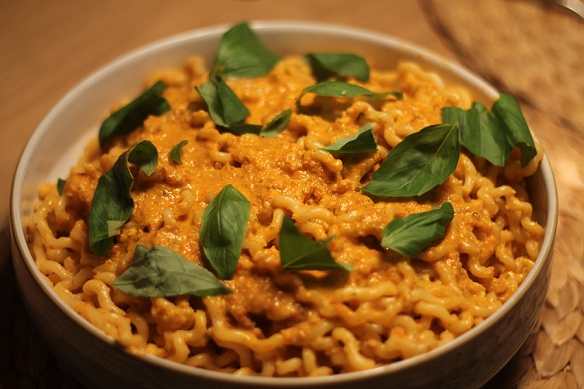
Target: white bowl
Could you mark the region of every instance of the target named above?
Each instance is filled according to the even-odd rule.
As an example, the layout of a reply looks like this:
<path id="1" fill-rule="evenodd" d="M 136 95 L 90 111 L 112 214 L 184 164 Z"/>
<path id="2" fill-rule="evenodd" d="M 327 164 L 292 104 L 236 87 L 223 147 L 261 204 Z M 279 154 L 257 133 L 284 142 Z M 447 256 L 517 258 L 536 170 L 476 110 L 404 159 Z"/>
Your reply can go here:
<path id="1" fill-rule="evenodd" d="M 219 26 L 186 33 L 157 42 L 132 52 L 113 62 L 90 76 L 65 95 L 38 126 L 24 149 L 14 177 L 11 200 L 11 223 L 13 260 L 22 295 L 30 315 L 53 354 L 85 386 L 97 388 L 211 388 L 311 388 L 352 388 L 356 387 L 377 388 L 480 387 L 505 365 L 523 343 L 536 321 L 547 292 L 557 218 L 557 199 L 554 179 L 548 160 L 544 158 L 538 171 L 528 181 L 535 217 L 546 229 L 539 257 L 529 275 L 513 296 L 497 311 L 478 326 L 447 344 L 425 354 L 368 371 L 316 378 L 265 378 L 237 376 L 194 368 L 153 357 L 136 357 L 125 351 L 110 338 L 90 324 L 59 299 L 39 273 L 27 246 L 23 224 L 31 214 L 39 184 L 66 176 L 70 165 L 76 160 L 89 136 L 95 135 L 99 124 L 113 102 L 118 101 L 120 97 L 139 94 L 146 76 L 156 69 L 181 65 L 190 55 L 199 54 L 211 63 L 220 39 L 227 26 Z M 463 84 L 473 92 L 475 99 L 489 104 L 497 98 L 498 92 L 474 74 L 424 49 L 385 35 L 341 26 L 294 22 L 257 22 L 251 24 L 262 41 L 271 49 L 281 54 L 302 54 L 312 51 L 341 51 L 358 53 L 375 59 L 376 63 L 390 69 L 399 60 L 415 60 L 425 68 L 436 71 L 446 80 Z"/>

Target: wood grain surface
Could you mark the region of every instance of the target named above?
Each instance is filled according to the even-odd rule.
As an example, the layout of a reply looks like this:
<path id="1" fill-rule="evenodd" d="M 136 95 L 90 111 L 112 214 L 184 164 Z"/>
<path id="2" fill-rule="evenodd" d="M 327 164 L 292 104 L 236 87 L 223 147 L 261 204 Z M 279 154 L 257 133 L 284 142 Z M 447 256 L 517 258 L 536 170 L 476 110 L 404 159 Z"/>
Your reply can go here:
<path id="1" fill-rule="evenodd" d="M 368 29 L 395 36 L 426 47 L 443 56 L 461 62 L 506 90 L 531 99 L 522 101 L 528 121 L 542 142 L 558 178 L 561 215 L 552 283 L 546 304 L 541 313 L 541 322 L 522 349 L 488 387 L 493 388 L 584 388 L 584 232 L 584 176 L 584 130 L 578 125 L 584 104 L 575 104 L 572 112 L 564 105 L 551 115 L 545 98 L 558 93 L 557 88 L 547 95 L 540 82 L 557 76 L 553 66 L 543 66 L 546 58 L 530 59 L 528 64 L 506 62 L 506 68 L 512 76 L 503 77 L 497 69 L 482 31 L 490 31 L 488 25 L 478 25 L 473 19 L 484 21 L 485 9 L 479 12 L 465 0 L 455 5 L 445 0 L 416 2 L 405 0 L 142 0 L 0 0 L 0 133 L 1 137 L 0 172 L 0 388 L 79 388 L 83 386 L 61 370 L 48 351 L 43 347 L 20 302 L 10 263 L 8 224 L 10 185 L 19 156 L 28 138 L 44 115 L 68 90 L 98 68 L 131 50 L 158 39 L 199 27 L 255 20 L 301 20 L 327 22 Z M 537 10 L 544 15 L 530 13 L 510 23 L 527 23 L 534 20 L 544 26 L 530 26 L 531 40 L 518 43 L 517 36 L 505 37 L 529 53 L 528 43 L 538 45 L 537 34 L 545 35 L 549 10 Z M 510 22 L 501 18 L 514 18 L 507 1 L 490 1 L 489 17 L 500 23 Z M 522 76 L 522 65 L 544 73 L 537 85 Z M 492 50 L 497 50 L 501 42 L 492 41 Z M 582 53 L 569 61 L 584 61 Z M 558 48 L 555 52 L 561 62 L 562 51 Z M 526 30 L 516 27 L 515 34 Z M 584 31 L 584 24 L 575 26 Z"/>

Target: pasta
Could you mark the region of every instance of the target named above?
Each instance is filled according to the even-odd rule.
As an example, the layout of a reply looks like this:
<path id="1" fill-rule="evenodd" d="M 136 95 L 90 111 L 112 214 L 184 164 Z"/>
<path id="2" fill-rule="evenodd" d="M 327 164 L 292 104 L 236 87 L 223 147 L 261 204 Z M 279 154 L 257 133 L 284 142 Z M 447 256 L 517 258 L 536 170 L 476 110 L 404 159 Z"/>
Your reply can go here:
<path id="1" fill-rule="evenodd" d="M 538 144 L 536 157 L 523 168 L 516 149 L 504 167 L 497 167 L 463 150 L 454 173 L 429 196 L 423 198 L 375 199 L 359 190 L 386 158 L 387 153 L 411 134 L 441 121 L 440 109 L 447 106 L 469 108 L 473 97 L 462 87 L 446 85 L 439 76 L 409 62 L 389 71 L 372 69 L 370 80 L 359 84 L 373 91 L 400 90 L 404 99 L 326 98 L 305 95 L 303 104 L 318 112 L 317 116 L 299 112 L 295 103 L 302 90 L 316 82 L 308 66 L 299 56 L 282 58 L 267 76 L 225 81 L 251 112 L 246 122 L 265 125 L 286 108 L 294 111 L 285 129 L 275 138 L 221 131 L 212 120 L 196 87 L 207 81 L 208 73 L 201 57 L 190 58 L 183 67 L 154 73 L 147 82 L 149 86 L 162 79 L 169 87 L 163 94 L 173 109 L 159 116 L 149 116 L 138 130 L 117 138 L 105 149 L 93 140 L 68 176 L 61 196 L 53 183 L 39 188 L 39 200 L 27 227 L 30 249 L 40 271 L 59 296 L 79 314 L 136 355 L 148 354 L 195 367 L 242 375 L 277 376 L 318 376 L 364 370 L 420 355 L 449 342 L 479 324 L 506 302 L 526 277 L 538 255 L 543 228 L 534 221 L 524 178 L 534 173 L 543 154 Z M 199 240 L 203 213 L 210 202 L 227 184 L 232 184 L 253 204 L 237 269 L 232 279 L 223 281 L 233 292 L 200 298 L 191 295 L 144 297 L 132 297 L 113 286 L 114 281 L 131 265 L 136 245 L 168 247 L 194 263 L 207 266 Z M 148 138 L 158 149 L 158 169 L 150 176 L 137 172 L 132 192 L 136 208 L 117 236 L 113 248 L 101 258 L 90 251 L 88 240 L 88 216 L 98 180 L 132 144 Z M 416 259 L 403 258 L 379 245 L 384 227 L 392 220 L 432 209 L 448 200 L 456 210 L 443 239 L 427 247 Z M 336 262 L 352 265 L 353 271 L 285 270 L 280 263 L 278 236 L 287 215 L 293 219 L 301 233 L 318 241 L 329 239 L 328 247 Z M 371 125 L 378 147 L 376 151 L 342 157 L 322 149 L 339 139 L 352 136 L 367 122 Z M 172 147 L 186 139 L 179 164 L 168 160 Z"/>

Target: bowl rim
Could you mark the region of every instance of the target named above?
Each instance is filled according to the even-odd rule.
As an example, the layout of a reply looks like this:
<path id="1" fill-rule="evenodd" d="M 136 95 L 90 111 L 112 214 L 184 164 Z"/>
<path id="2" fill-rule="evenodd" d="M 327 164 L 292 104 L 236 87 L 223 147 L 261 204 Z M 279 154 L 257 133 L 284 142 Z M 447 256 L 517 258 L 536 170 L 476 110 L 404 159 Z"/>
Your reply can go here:
<path id="1" fill-rule="evenodd" d="M 469 341 L 478 333 L 487 331 L 512 309 L 526 293 L 547 261 L 551 259 L 551 253 L 557 225 L 558 209 L 557 191 L 552 169 L 545 153 L 540 166 L 548 197 L 546 229 L 538 257 L 531 271 L 510 299 L 479 325 L 441 346 L 417 356 L 368 370 L 321 377 L 273 377 L 239 376 L 188 366 L 149 355 L 137 356 L 147 364 L 153 364 L 178 373 L 195 376 L 218 382 L 253 384 L 262 387 L 270 387 L 277 385 L 283 387 L 294 387 L 308 385 L 338 384 L 358 381 L 363 378 L 390 374 L 406 367 L 411 367 L 430 359 L 437 358 L 449 351 Z M 75 85 L 53 105 L 33 131 L 20 155 L 11 185 L 10 208 L 10 227 L 13 243 L 13 260 L 20 256 L 35 280 L 46 294 L 71 320 L 82 327 L 91 335 L 112 346 L 116 344 L 115 340 L 109 336 L 78 314 L 61 299 L 56 294 L 41 275 L 27 246 L 21 214 L 21 191 L 28 161 L 36 144 L 41 141 L 50 124 L 70 101 L 77 98 L 98 79 L 119 67 L 132 58 L 148 55 L 150 52 L 181 41 L 197 39 L 206 36 L 223 34 L 232 24 L 219 24 L 187 31 L 148 43 L 126 53 L 108 62 L 91 73 Z M 436 66 L 445 72 L 453 74 L 463 82 L 482 88 L 485 94 L 494 98 L 499 94 L 494 87 L 478 76 L 452 60 L 443 57 L 426 48 L 406 41 L 391 35 L 366 29 L 331 23 L 289 20 L 255 20 L 248 23 L 259 34 L 268 34 L 272 31 L 280 31 L 322 33 L 351 36 L 407 53 L 417 55 Z M 132 355 L 128 350 L 117 348 L 121 351 Z"/>

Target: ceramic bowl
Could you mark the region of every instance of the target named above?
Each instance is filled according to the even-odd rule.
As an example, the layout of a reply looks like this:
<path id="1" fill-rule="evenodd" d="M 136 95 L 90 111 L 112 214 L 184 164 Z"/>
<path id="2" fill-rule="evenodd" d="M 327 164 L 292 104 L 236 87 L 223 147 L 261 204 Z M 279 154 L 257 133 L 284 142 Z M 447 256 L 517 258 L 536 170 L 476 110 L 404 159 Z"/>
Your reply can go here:
<path id="1" fill-rule="evenodd" d="M 88 77 L 65 95 L 40 123 L 24 149 L 14 177 L 11 199 L 11 229 L 13 241 L 13 260 L 23 299 L 30 315 L 51 351 L 66 369 L 89 388 L 254 388 L 385 388 L 389 387 L 402 388 L 476 388 L 488 381 L 516 352 L 534 325 L 547 291 L 557 217 L 557 195 L 553 176 L 548 159 L 544 158 L 536 174 L 528 182 L 536 218 L 546 229 L 539 256 L 531 272 L 516 293 L 495 313 L 478 326 L 444 346 L 419 356 L 368 371 L 316 378 L 265 378 L 236 376 L 189 367 L 153 357 L 135 357 L 119 347 L 113 340 L 87 322 L 61 301 L 41 276 L 28 249 L 23 226 L 35 203 L 39 184 L 66 176 L 69 168 L 76 160 L 90 136 L 94 136 L 109 107 L 122 96 L 138 95 L 148 74 L 157 69 L 181 65 L 190 55 L 199 54 L 211 63 L 222 34 L 230 26 L 220 26 L 192 31 L 151 44 L 119 58 Z M 252 26 L 266 46 L 280 54 L 301 54 L 312 51 L 337 51 L 352 52 L 375 59 L 376 64 L 389 69 L 400 60 L 415 60 L 425 68 L 435 71 L 447 81 L 462 84 L 473 92 L 475 99 L 489 104 L 497 98 L 498 92 L 471 72 L 422 48 L 389 36 L 342 26 L 295 22 L 254 22 Z"/>

